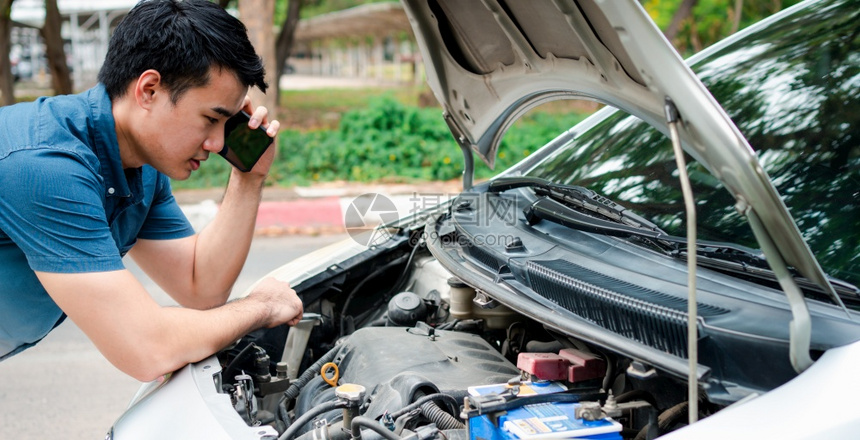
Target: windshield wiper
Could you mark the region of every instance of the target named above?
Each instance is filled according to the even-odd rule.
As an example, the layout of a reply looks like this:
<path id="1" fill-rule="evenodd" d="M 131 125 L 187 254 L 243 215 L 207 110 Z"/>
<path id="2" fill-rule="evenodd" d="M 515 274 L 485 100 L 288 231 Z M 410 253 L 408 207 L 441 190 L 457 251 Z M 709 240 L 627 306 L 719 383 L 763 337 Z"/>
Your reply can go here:
<path id="1" fill-rule="evenodd" d="M 543 219 L 577 230 L 618 237 L 637 237 L 646 239 L 661 248 L 667 255 L 684 260 L 689 250 L 686 238 L 667 234 L 658 228 L 653 229 L 632 227 L 625 223 L 592 216 L 579 211 L 548 197 L 543 196 L 523 210 L 528 225 L 535 225 Z M 733 243 L 698 240 L 696 249 L 697 257 L 697 265 L 740 275 L 744 275 L 771 283 L 776 282 L 776 277 L 766 260 L 762 251 Z M 860 290 L 851 284 L 835 278 L 828 277 L 831 284 L 842 299 L 856 309 L 860 306 Z M 822 295 L 826 294 L 821 287 L 803 277 L 793 269 L 788 268 L 799 287 L 806 291 Z"/>
<path id="2" fill-rule="evenodd" d="M 673 256 L 679 256 L 688 249 L 682 245 L 687 245 L 687 238 L 668 234 L 658 228 L 652 229 L 634 227 L 612 221 L 594 217 L 583 213 L 547 197 L 542 197 L 523 210 L 528 225 L 534 225 L 543 220 L 550 221 L 574 229 L 605 235 L 620 237 L 635 237 L 644 238 L 662 244 L 664 248 L 669 247 L 669 254 Z M 733 243 L 704 241 L 698 240 L 697 248 L 711 252 L 718 251 L 725 255 L 731 255 L 735 257 L 742 255 L 744 259 L 750 262 L 756 260 L 764 262 L 764 258 L 761 252 Z"/>
<path id="3" fill-rule="evenodd" d="M 523 211 L 527 221 L 531 226 L 542 220 L 548 220 L 574 229 L 606 235 L 621 237 L 635 237 L 647 239 L 673 255 L 677 255 L 684 249 L 677 245 L 687 243 L 686 238 L 668 234 L 652 222 L 606 197 L 586 188 L 580 186 L 557 184 L 541 178 L 523 176 L 500 178 L 490 181 L 486 192 L 495 193 L 523 187 L 532 188 L 540 198 Z M 730 243 L 714 242 L 703 242 L 702 246 L 722 250 L 732 251 L 736 254 L 747 254 L 755 258 L 764 258 L 752 249 Z"/>
<path id="4" fill-rule="evenodd" d="M 776 276 L 766 261 L 765 257 L 760 251 L 749 254 L 732 250 L 709 247 L 701 244 L 697 250 L 697 265 L 733 274 L 746 276 L 754 279 L 771 283 L 777 283 Z M 860 310 L 860 289 L 852 284 L 842 280 L 825 275 L 833 288 L 845 304 L 856 310 Z M 793 267 L 787 267 L 797 285 L 804 291 L 811 293 L 817 299 L 833 302 L 827 291 L 817 284 L 802 276 Z M 677 256 L 684 259 L 689 249 L 681 249 Z"/>
<path id="5" fill-rule="evenodd" d="M 547 197 L 571 207 L 594 213 L 611 220 L 616 223 L 626 225 L 638 229 L 666 234 L 658 226 L 608 198 L 586 188 L 579 186 L 557 184 L 541 178 L 523 176 L 499 178 L 490 182 L 487 191 L 493 193 L 502 192 L 512 189 L 524 187 L 532 188 L 537 195 Z"/>

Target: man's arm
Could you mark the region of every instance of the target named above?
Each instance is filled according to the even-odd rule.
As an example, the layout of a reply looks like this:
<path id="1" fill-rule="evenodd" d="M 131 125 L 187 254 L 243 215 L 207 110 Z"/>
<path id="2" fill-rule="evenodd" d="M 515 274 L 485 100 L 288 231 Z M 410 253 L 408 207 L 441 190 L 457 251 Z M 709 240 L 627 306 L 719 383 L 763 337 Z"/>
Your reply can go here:
<path id="1" fill-rule="evenodd" d="M 222 203 L 214 220 L 195 236 L 174 240 L 139 240 L 129 254 L 145 272 L 181 305 L 199 309 L 206 309 L 220 305 L 226 301 L 247 257 L 252 238 L 264 182 L 274 158 L 275 147 L 267 150 L 250 172 L 244 173 L 233 168 Z M 250 125 L 255 128 L 266 118 L 266 109 L 259 106 L 253 114 Z M 272 121 L 267 127 L 267 133 L 274 138 L 279 127 L 278 121 Z M 246 98 L 245 110 L 250 111 L 250 100 Z"/>
<path id="2" fill-rule="evenodd" d="M 255 180 L 234 170 L 219 210 L 212 222 L 196 235 L 180 239 L 166 240 L 139 240 L 128 254 L 163 289 L 181 305 L 198 309 L 208 309 L 225 303 L 246 259 L 249 251 L 261 195 L 263 179 Z"/>
<path id="3" fill-rule="evenodd" d="M 293 325 L 301 319 L 302 305 L 296 294 L 286 283 L 270 278 L 263 280 L 248 297 L 236 300 L 222 306 L 206 310 L 159 306 L 129 271 L 118 271 L 70 274 L 35 272 L 39 279 L 57 305 L 81 328 L 109 361 L 122 371 L 141 381 L 151 381 L 188 363 L 199 361 L 225 347 L 250 331 L 263 327 L 271 327 L 284 323 Z"/>

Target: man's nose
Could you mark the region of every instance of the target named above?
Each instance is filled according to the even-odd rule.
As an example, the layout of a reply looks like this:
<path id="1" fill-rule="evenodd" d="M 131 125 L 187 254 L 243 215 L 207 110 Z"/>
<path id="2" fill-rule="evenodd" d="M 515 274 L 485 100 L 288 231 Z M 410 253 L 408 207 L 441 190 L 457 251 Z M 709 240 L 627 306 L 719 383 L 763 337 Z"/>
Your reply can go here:
<path id="1" fill-rule="evenodd" d="M 224 145 L 224 134 L 223 129 L 216 129 L 210 134 L 204 142 L 203 145 L 204 150 L 214 153 L 218 153 L 223 149 Z"/>

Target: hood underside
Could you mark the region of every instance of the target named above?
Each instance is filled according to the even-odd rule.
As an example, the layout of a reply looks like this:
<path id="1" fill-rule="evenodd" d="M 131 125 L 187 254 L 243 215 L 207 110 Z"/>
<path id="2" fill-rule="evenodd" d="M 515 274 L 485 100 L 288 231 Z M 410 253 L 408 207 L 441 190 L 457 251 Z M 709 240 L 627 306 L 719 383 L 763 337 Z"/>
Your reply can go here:
<path id="1" fill-rule="evenodd" d="M 590 99 L 632 113 L 668 135 L 664 106 L 668 98 L 675 104 L 683 122 L 679 128 L 683 148 L 720 180 L 738 201 L 737 208 L 746 215 L 755 214 L 780 252 L 768 258 L 781 258 L 810 279 L 835 294 L 749 144 L 731 120 L 635 0 L 488 0 L 467 2 L 459 0 L 402 0 L 423 55 L 429 84 L 443 108 L 446 120 L 457 142 L 475 152 L 492 168 L 502 135 L 521 114 L 545 102 L 561 99 Z"/>

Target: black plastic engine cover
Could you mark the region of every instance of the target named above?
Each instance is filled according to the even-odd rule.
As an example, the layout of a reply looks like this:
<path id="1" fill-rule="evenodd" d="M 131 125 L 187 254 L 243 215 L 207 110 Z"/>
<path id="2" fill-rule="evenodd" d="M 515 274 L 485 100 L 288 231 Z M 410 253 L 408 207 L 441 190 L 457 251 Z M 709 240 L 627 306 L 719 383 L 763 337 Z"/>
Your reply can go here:
<path id="1" fill-rule="evenodd" d="M 446 331 L 430 331 L 426 328 L 382 327 L 363 328 L 352 334 L 343 345 L 335 359 L 341 374 L 339 384 L 352 383 L 364 386 L 371 402 L 364 416 L 377 417 L 386 411 L 393 412 L 409 404 L 418 391 L 428 394 L 441 391 L 462 397 L 469 386 L 503 383 L 519 375 L 519 370 L 486 341 L 476 335 L 466 333 Z M 314 392 L 314 396 L 301 396 L 300 401 L 309 397 L 317 404 L 333 398 L 333 390 L 311 386 L 304 391 Z"/>

